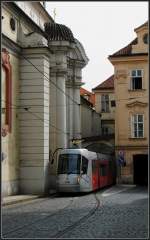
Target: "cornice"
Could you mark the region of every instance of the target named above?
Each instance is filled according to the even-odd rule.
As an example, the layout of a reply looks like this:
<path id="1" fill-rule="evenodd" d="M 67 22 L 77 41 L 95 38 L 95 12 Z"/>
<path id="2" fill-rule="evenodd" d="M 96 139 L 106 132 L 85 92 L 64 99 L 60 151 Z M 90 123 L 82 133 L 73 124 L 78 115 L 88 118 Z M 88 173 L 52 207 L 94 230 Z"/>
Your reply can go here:
<path id="1" fill-rule="evenodd" d="M 112 56 L 114 57 L 109 56 L 108 59 L 111 63 L 127 62 L 140 61 L 148 61 L 148 53 L 140 53 L 132 55 L 126 56 L 128 55 L 122 56 Z"/>
<path id="2" fill-rule="evenodd" d="M 149 104 L 148 103 L 144 103 L 139 101 L 134 101 L 134 102 L 126 104 L 128 108 L 129 107 L 133 107 L 136 106 L 145 107 Z"/>
<path id="3" fill-rule="evenodd" d="M 11 50 L 13 53 L 20 54 L 21 52 L 21 46 L 20 45 L 16 43 L 12 40 L 2 33 L 2 45 L 3 45 L 7 48 Z"/>

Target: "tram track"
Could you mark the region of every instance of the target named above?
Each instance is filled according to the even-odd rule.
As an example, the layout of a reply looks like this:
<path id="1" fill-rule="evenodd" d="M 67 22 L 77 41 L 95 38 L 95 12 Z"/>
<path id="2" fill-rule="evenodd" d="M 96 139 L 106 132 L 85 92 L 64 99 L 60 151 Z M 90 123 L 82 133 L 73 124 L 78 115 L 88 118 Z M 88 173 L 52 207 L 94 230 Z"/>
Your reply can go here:
<path id="1" fill-rule="evenodd" d="M 58 210 L 53 213 L 46 215 L 48 216 L 43 216 L 36 220 L 23 225 L 15 228 L 5 233 L 3 233 L 3 237 L 11 237 L 11 233 L 14 234 L 15 232 L 15 236 L 17 236 L 17 232 L 24 230 L 22 229 L 27 229 L 29 226 L 29 232 L 31 228 L 35 228 L 36 229 L 38 224 L 45 221 L 48 221 L 53 217 L 59 218 L 65 214 L 67 210 L 69 210 L 72 206 L 72 205 L 76 204 L 76 200 L 78 199 L 79 201 L 79 198 L 71 197 L 69 204 L 68 204 L 64 207 Z M 65 227 L 66 223 L 67 225 L 67 220 L 66 222 L 64 221 L 64 225 L 62 225 L 63 230 L 56 230 L 56 233 L 53 235 L 48 236 L 51 238 L 59 238 L 63 236 L 64 234 L 69 232 L 75 228 L 77 227 L 88 219 L 95 214 L 100 205 L 100 201 L 98 198 L 96 193 L 92 194 L 92 196 L 93 194 L 96 201 L 94 204 L 93 202 L 94 206 L 90 211 L 82 217 L 76 221 L 72 222 L 69 226 Z M 45 227 L 39 230 L 42 231 L 51 231 L 51 227 L 47 225 L 48 229 L 45 229 Z M 67 219 L 69 216 L 67 212 L 65 219 L 64 217 L 64 220 Z M 23 235 L 22 234 L 24 233 L 20 233 L 22 238 Z M 18 237 L 20 238 L 20 234 Z M 77 203 L 80 204 L 80 203 L 81 202 Z M 47 200 L 42 200 L 45 201 Z M 42 216 L 42 211 L 41 214 Z M 64 214 L 63 213 L 64 211 Z M 58 225 L 59 227 L 59 224 Z"/>
<path id="2" fill-rule="evenodd" d="M 3 233 L 4 238 L 5 237 L 9 234 L 14 232 L 18 232 L 17 231 L 25 228 L 26 227 L 30 226 L 30 227 L 34 225 L 42 220 L 42 221 L 54 216 L 57 215 L 69 207 L 73 204 L 74 199 L 75 198 L 71 197 L 69 204 L 66 204 L 68 205 L 58 210 L 51 214 L 46 215 L 48 216 L 42 217 L 41 218 L 31 222 L 23 225 L 7 232 L 8 233 Z M 46 199 L 45 201 L 45 199 L 39 202 L 44 202 L 48 200 Z"/>
<path id="3" fill-rule="evenodd" d="M 88 219 L 95 214 L 95 213 L 98 209 L 100 205 L 100 201 L 99 198 L 98 198 L 96 193 L 94 193 L 94 196 L 96 200 L 96 204 L 95 204 L 94 208 L 91 209 L 88 213 L 89 214 L 87 214 L 82 217 L 77 221 L 73 223 L 69 226 L 64 229 L 57 232 L 58 233 L 52 236 L 49 237 L 54 238 L 59 238 L 63 236 L 65 234 L 69 232 L 75 228 L 77 227 Z"/>

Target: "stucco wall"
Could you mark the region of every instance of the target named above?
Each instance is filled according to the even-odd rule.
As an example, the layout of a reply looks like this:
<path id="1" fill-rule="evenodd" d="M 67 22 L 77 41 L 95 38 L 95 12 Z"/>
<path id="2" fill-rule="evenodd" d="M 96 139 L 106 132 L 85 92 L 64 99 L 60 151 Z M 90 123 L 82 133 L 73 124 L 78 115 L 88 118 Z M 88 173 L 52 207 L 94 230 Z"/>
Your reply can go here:
<path id="1" fill-rule="evenodd" d="M 116 65 L 115 66 L 115 74 L 116 72 L 115 82 L 116 102 L 116 112 L 115 116 L 116 126 L 116 138 L 115 144 L 118 145 L 139 145 L 147 144 L 148 130 L 148 106 L 146 105 L 144 106 L 139 104 L 139 105 L 132 106 L 130 107 L 126 104 L 130 104 L 135 102 L 136 101 L 144 103 L 148 103 L 148 63 L 145 57 L 145 61 L 136 61 L 136 59 L 132 62 L 128 62 L 124 63 L 121 62 Z M 132 113 L 139 113 L 144 114 L 144 139 L 136 139 L 131 139 L 131 126 L 130 122 Z M 144 73 L 143 80 L 143 89 L 141 90 L 132 91 L 130 88 L 130 83 L 131 79 L 130 77 L 130 73 L 132 69 L 143 69 Z M 119 71 L 124 71 L 124 78 L 117 78 L 117 75 Z"/>
<path id="2" fill-rule="evenodd" d="M 15 56 L 9 53 L 10 57 L 10 62 L 12 66 L 12 105 L 12 129 L 11 133 L 8 133 L 6 137 L 2 137 L 2 150 L 6 156 L 6 157 L 2 162 L 2 194 L 7 195 L 9 195 L 17 193 L 19 189 L 18 182 L 19 175 L 19 171 L 18 144 L 18 122 L 17 109 L 18 101 L 17 103 L 18 93 L 19 73 L 18 64 L 19 66 L 19 59 Z M 6 84 L 5 73 L 3 68 L 2 67 L 2 98 L 5 102 L 5 91 L 3 91 L 4 88 L 5 90 Z M 5 113 L 3 113 L 2 116 L 2 127 L 5 123 Z"/>
<path id="3" fill-rule="evenodd" d="M 101 119 L 98 113 L 97 113 L 88 106 L 82 102 L 81 103 L 81 130 L 82 138 L 87 137 L 95 136 L 99 136 L 101 133 Z"/>

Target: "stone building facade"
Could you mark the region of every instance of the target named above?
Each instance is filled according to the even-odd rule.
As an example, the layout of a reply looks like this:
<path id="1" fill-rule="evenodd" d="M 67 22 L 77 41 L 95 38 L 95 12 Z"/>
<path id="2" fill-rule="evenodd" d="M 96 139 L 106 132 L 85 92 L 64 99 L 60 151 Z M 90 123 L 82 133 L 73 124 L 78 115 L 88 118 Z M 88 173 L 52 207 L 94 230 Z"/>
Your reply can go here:
<path id="1" fill-rule="evenodd" d="M 128 45 L 122 49 L 111 55 L 109 57 L 110 62 L 114 65 L 114 84 L 116 105 L 115 118 L 115 138 L 116 158 L 120 163 L 118 166 L 118 181 L 122 183 L 147 184 L 148 182 L 148 134 L 149 130 L 148 123 L 149 120 L 148 115 L 148 94 L 149 84 L 148 61 L 148 21 L 134 30 L 136 34 L 136 38 Z M 124 160 L 123 164 L 119 161 L 122 159 Z"/>
<path id="2" fill-rule="evenodd" d="M 32 193 L 41 194 L 47 192 L 51 185 L 55 185 L 55 178 L 57 162 L 55 161 L 51 165 L 51 155 L 59 148 L 72 146 L 71 138 L 81 138 L 80 111 L 80 89 L 82 78 L 82 69 L 89 62 L 82 45 L 73 35 L 70 29 L 64 25 L 55 23 L 44 7 L 43 2 L 3 2 L 2 7 L 2 118 L 2 194 L 6 196 L 21 193 Z"/>

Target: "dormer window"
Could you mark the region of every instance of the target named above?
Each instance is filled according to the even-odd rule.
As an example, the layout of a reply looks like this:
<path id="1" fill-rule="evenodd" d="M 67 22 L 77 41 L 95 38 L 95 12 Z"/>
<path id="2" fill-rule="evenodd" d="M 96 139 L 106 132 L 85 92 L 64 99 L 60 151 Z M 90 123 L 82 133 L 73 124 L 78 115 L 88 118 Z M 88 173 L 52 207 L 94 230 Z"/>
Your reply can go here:
<path id="1" fill-rule="evenodd" d="M 131 90 L 143 89 L 142 88 L 142 76 L 143 78 L 142 70 L 138 69 L 134 70 L 132 70 L 131 73 Z"/>
<path id="2" fill-rule="evenodd" d="M 146 44 L 148 44 L 148 34 L 146 33 L 143 37 L 143 42 Z"/>

